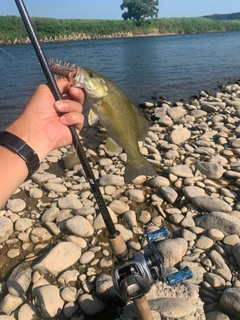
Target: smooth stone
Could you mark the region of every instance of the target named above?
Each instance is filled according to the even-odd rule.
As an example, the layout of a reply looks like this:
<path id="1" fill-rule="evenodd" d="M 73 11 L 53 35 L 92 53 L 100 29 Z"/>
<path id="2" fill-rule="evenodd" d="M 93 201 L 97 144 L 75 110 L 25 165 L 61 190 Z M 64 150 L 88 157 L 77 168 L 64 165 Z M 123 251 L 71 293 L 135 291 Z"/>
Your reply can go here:
<path id="1" fill-rule="evenodd" d="M 212 239 L 204 235 L 200 236 L 198 240 L 197 239 L 195 246 L 198 248 L 203 249 L 205 249 L 203 250 L 208 249 L 212 247 L 214 243 Z"/>
<path id="2" fill-rule="evenodd" d="M 178 166 L 170 167 L 169 167 L 167 171 L 172 174 L 177 175 L 175 176 L 186 178 L 193 177 L 193 175 L 192 171 L 188 166 L 184 165 L 176 165 Z"/>
<path id="3" fill-rule="evenodd" d="M 179 145 L 183 143 L 188 140 L 191 136 L 191 132 L 186 128 L 180 128 L 172 131 L 170 135 L 171 142 L 177 145 Z"/>
<path id="4" fill-rule="evenodd" d="M 166 112 L 167 112 L 167 113 L 172 119 L 172 120 L 176 121 L 176 120 L 180 119 L 186 115 L 186 110 L 182 107 L 170 107 L 172 108 L 168 108 Z"/>
<path id="5" fill-rule="evenodd" d="M 65 302 L 61 299 L 59 290 L 56 286 L 52 285 L 44 285 L 46 286 L 39 287 L 37 291 L 36 290 L 35 303 L 39 310 L 40 308 L 40 312 L 43 317 L 48 319 L 50 318 L 59 316 L 62 311 L 63 306 Z"/>
<path id="6" fill-rule="evenodd" d="M 240 221 L 239 219 L 224 212 L 211 212 L 207 214 L 200 217 L 197 217 L 195 220 L 196 225 L 208 231 L 209 230 L 214 228 L 219 230 L 225 235 L 238 234 L 236 235 L 240 236 Z"/>
<path id="7" fill-rule="evenodd" d="M 112 210 L 114 213 L 118 214 L 122 214 L 129 210 L 129 206 L 126 203 L 119 200 L 113 200 L 109 205 L 109 206 Z"/>
<path id="8" fill-rule="evenodd" d="M 10 293 L 7 293 L 0 303 L 0 307 L 1 311 L 5 313 L 6 314 L 10 314 L 18 308 L 21 304 L 25 302 L 25 299 L 22 295 L 21 297 L 9 294 Z"/>
<path id="9" fill-rule="evenodd" d="M 94 258 L 95 256 L 94 252 L 89 250 L 89 251 L 84 252 L 80 258 L 80 263 L 83 264 L 87 264 L 91 262 Z"/>
<path id="10" fill-rule="evenodd" d="M 157 244 L 157 249 L 163 254 L 164 258 L 164 263 L 166 267 L 170 267 L 174 266 L 179 262 L 181 261 L 183 257 L 186 253 L 188 246 L 188 244 L 186 240 L 182 238 L 176 238 L 174 239 L 168 239 L 164 241 Z"/>
<path id="11" fill-rule="evenodd" d="M 76 216 L 72 218 L 71 218 L 66 221 L 66 228 L 73 234 L 80 237 L 91 237 L 94 233 L 94 228 L 86 218 L 81 216 Z"/>
<path id="12" fill-rule="evenodd" d="M 183 188 L 183 192 L 186 197 L 191 200 L 193 198 L 197 196 L 205 195 L 206 194 L 204 189 L 196 186 L 187 186 Z"/>
<path id="13" fill-rule="evenodd" d="M 99 213 L 94 220 L 93 224 L 93 228 L 96 230 L 98 230 L 106 227 L 106 225 L 103 218 L 102 214 Z M 107 209 L 114 224 L 116 224 L 118 221 L 118 219 L 116 215 L 110 207 L 107 207 Z"/>
<path id="14" fill-rule="evenodd" d="M 131 200 L 134 201 L 138 203 L 141 203 L 145 201 L 145 195 L 143 191 L 138 189 L 131 189 L 126 191 L 126 195 L 130 201 Z"/>
<path id="15" fill-rule="evenodd" d="M 52 236 L 48 231 L 48 230 L 42 227 L 37 227 L 33 229 L 30 234 L 30 238 L 33 243 L 41 243 L 45 241 L 49 240 L 53 237 Z"/>
<path id="16" fill-rule="evenodd" d="M 94 315 L 100 312 L 106 307 L 106 303 L 102 300 L 96 295 L 87 294 L 83 294 L 78 298 L 78 302 L 82 310 L 83 310 L 85 314 L 90 315 Z"/>
<path id="17" fill-rule="evenodd" d="M 72 194 L 68 194 L 66 197 L 62 198 L 59 198 L 58 201 L 58 207 L 62 210 L 67 209 L 71 209 L 76 210 L 83 207 L 82 203 L 81 202 L 76 194 L 70 193 Z"/>
<path id="18" fill-rule="evenodd" d="M 109 275 L 103 274 L 99 276 L 96 281 L 96 292 L 97 296 L 98 296 L 105 301 L 112 300 L 118 300 L 119 298 L 116 291 L 114 286 L 113 285 L 113 281 L 111 276 Z"/>
<path id="19" fill-rule="evenodd" d="M 125 179 L 121 176 L 110 174 L 108 174 L 99 178 L 99 185 L 102 186 L 110 186 L 108 185 L 117 186 L 123 186 L 125 185 L 124 180 Z"/>
<path id="20" fill-rule="evenodd" d="M 196 165 L 196 169 L 197 169 L 204 175 L 209 179 L 217 180 L 220 179 L 225 171 L 223 167 L 220 164 L 212 162 L 198 162 Z"/>
<path id="21" fill-rule="evenodd" d="M 216 241 L 221 241 L 224 237 L 224 233 L 219 230 L 215 228 L 213 228 L 208 231 L 208 236 L 212 239 Z"/>
<path id="22" fill-rule="evenodd" d="M 125 222 L 126 221 L 129 225 L 131 227 L 135 227 L 137 226 L 137 222 L 136 215 L 135 211 L 131 210 L 128 211 L 123 214 L 123 218 Z"/>
<path id="23" fill-rule="evenodd" d="M 56 176 L 55 174 L 45 173 L 36 173 L 31 176 L 31 180 L 37 184 L 41 184 L 40 185 L 45 183 L 50 180 L 57 177 Z"/>
<path id="24" fill-rule="evenodd" d="M 240 243 L 235 243 L 237 244 L 233 245 L 233 255 L 239 267 L 240 267 Z"/>
<path id="25" fill-rule="evenodd" d="M 229 288 L 225 289 L 222 296 L 220 300 L 220 305 L 223 311 L 227 313 L 228 315 L 232 315 L 238 318 L 240 313 L 240 291 L 238 287 L 234 287 L 236 288 Z"/>
<path id="26" fill-rule="evenodd" d="M 23 262 L 14 268 L 13 272 L 12 272 L 7 281 L 7 284 L 8 292 L 13 295 L 18 296 L 22 296 L 25 294 L 29 287 L 31 282 L 32 269 L 29 267 L 29 263 L 25 262 Z"/>
<path id="27" fill-rule="evenodd" d="M 35 222 L 35 220 L 27 218 L 21 218 L 17 220 L 16 221 L 14 226 L 15 228 L 15 230 L 20 231 L 24 231 L 34 226 Z"/>
<path id="28" fill-rule="evenodd" d="M 41 218 L 42 222 L 51 222 L 55 220 L 58 216 L 60 211 L 59 208 L 55 207 L 52 207 L 48 209 L 42 214 Z"/>
<path id="29" fill-rule="evenodd" d="M 221 199 L 205 195 L 207 196 L 201 196 L 193 197 L 191 200 L 194 205 L 200 209 L 204 211 L 210 211 L 208 212 L 215 211 L 224 212 L 228 213 L 232 211 L 232 209 L 230 205 L 223 200 Z"/>
<path id="30" fill-rule="evenodd" d="M 178 194 L 173 188 L 169 187 L 161 187 L 160 190 L 164 197 L 167 201 L 168 203 L 173 204 L 176 200 L 178 196 Z"/>
<path id="31" fill-rule="evenodd" d="M 6 217 L 0 217 L 0 244 L 4 242 L 12 235 L 13 231 L 13 224 L 12 220 Z"/>
<path id="32" fill-rule="evenodd" d="M 208 283 L 214 288 L 218 289 L 219 291 L 221 288 L 225 288 L 225 280 L 220 276 L 216 274 L 209 272 L 205 274 L 205 278 Z"/>
<path id="33" fill-rule="evenodd" d="M 219 311 L 214 311 L 206 313 L 206 320 L 230 320 L 230 318 L 225 314 Z"/>
<path id="34" fill-rule="evenodd" d="M 146 210 L 142 210 L 138 212 L 136 216 L 137 220 L 138 221 L 144 224 L 147 224 L 151 219 L 151 214 Z"/>
<path id="35" fill-rule="evenodd" d="M 224 259 L 221 255 L 220 253 L 215 250 L 211 250 L 208 254 L 208 256 L 216 267 L 219 269 L 223 269 L 231 271 L 229 269 L 229 268 L 226 263 Z"/>
<path id="36" fill-rule="evenodd" d="M 74 287 L 66 286 L 68 287 L 61 288 L 60 295 L 62 299 L 66 302 L 72 302 L 76 300 L 77 296 L 77 289 Z"/>
<path id="37" fill-rule="evenodd" d="M 174 319 L 178 319 L 189 316 L 193 311 L 193 306 L 190 301 L 188 301 L 182 298 L 159 298 L 158 300 L 157 298 L 158 309 L 162 317 L 168 318 L 170 317 Z"/>
<path id="38" fill-rule="evenodd" d="M 153 188 L 158 188 L 163 187 L 170 186 L 170 181 L 166 178 L 162 176 L 157 176 L 153 178 L 148 181 L 148 185 Z"/>
<path id="39" fill-rule="evenodd" d="M 34 319 L 37 313 L 35 306 L 30 303 L 25 303 L 19 308 L 18 315 L 18 320 Z M 0 319 L 1 320 L 1 316 Z"/>
<path id="40" fill-rule="evenodd" d="M 75 243 L 69 242 L 61 242 L 55 246 L 51 251 L 32 267 L 34 271 L 38 271 L 41 273 L 45 274 L 49 273 L 53 275 L 57 275 L 61 272 L 65 270 L 73 265 L 77 262 L 81 255 L 81 248 L 77 245 Z"/>
<path id="41" fill-rule="evenodd" d="M 31 189 L 30 187 L 29 194 L 30 198 L 34 199 L 38 199 L 42 198 L 43 194 L 43 191 L 40 189 L 36 187 L 32 187 Z"/>
<path id="42" fill-rule="evenodd" d="M 6 207 L 7 209 L 13 211 L 11 212 L 17 213 L 23 211 L 26 207 L 26 202 L 22 199 L 15 199 L 11 200 L 11 199 L 7 201 Z"/>

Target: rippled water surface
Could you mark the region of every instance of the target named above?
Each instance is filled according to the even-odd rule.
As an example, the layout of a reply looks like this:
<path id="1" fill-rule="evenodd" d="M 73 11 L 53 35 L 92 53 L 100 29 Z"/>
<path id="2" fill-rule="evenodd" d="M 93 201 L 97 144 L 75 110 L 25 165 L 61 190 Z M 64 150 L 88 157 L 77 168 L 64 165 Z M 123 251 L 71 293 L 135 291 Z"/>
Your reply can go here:
<path id="1" fill-rule="evenodd" d="M 240 78 L 240 32 L 217 32 L 200 34 L 142 37 L 118 39 L 92 40 L 71 42 L 48 43 L 42 45 L 47 58 L 52 57 L 87 67 L 104 74 L 118 83 L 136 105 L 147 100 L 151 100 L 153 95 L 159 96 L 164 95 L 170 100 L 188 97 L 192 94 L 197 94 L 201 90 L 217 88 L 218 82 L 226 83 L 228 80 Z M 1 72 L 0 83 L 1 87 L 0 100 L 0 131 L 19 114 L 27 100 L 38 84 L 46 81 L 33 49 L 31 45 L 16 45 L 0 47 L 0 60 Z"/>

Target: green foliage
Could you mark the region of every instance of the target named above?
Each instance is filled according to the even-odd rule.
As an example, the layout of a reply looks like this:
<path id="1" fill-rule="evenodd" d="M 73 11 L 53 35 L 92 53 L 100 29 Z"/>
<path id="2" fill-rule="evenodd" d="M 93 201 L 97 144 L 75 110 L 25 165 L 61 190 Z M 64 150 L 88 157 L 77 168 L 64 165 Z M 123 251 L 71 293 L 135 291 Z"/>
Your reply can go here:
<path id="1" fill-rule="evenodd" d="M 240 19 L 240 12 L 236 12 L 238 13 L 224 14 L 219 14 L 207 15 L 203 17 L 205 18 L 211 19 L 224 20 L 236 20 Z"/>
<path id="2" fill-rule="evenodd" d="M 48 38 L 58 36 L 81 35 L 92 36 L 90 37 L 109 35 L 121 33 L 131 32 L 135 35 L 158 33 L 159 34 L 168 34 L 195 33 L 215 31 L 221 31 L 240 30 L 240 20 L 223 20 L 198 17 L 200 18 L 177 18 L 147 19 L 141 22 L 141 24 L 137 26 L 133 20 L 91 20 L 69 19 L 36 18 L 32 18 L 34 26 L 40 39 L 46 37 Z M 12 16 L 0 16 L 0 43 L 13 43 L 16 38 L 20 40 L 27 37 L 27 33 L 20 17 Z"/>
<path id="3" fill-rule="evenodd" d="M 152 18 L 157 17 L 158 13 L 158 8 L 156 7 L 160 4 L 158 0 L 123 0 L 123 2 L 120 7 L 123 11 L 125 8 L 129 11 L 125 11 L 122 15 L 123 19 L 126 20 L 131 20 L 136 21 L 139 26 L 145 18 L 151 17 Z"/>

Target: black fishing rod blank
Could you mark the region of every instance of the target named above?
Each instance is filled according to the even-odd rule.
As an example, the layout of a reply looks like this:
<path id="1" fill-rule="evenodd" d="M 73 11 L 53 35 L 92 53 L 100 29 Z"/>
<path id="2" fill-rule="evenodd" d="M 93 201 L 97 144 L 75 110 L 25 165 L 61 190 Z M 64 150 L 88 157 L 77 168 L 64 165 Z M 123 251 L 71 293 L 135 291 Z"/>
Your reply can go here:
<path id="1" fill-rule="evenodd" d="M 100 211 L 102 215 L 107 228 L 109 234 L 109 238 L 112 242 L 113 250 L 115 246 L 115 242 L 118 242 L 119 236 L 120 233 L 116 230 L 110 215 L 108 211 L 97 183 L 92 170 L 81 143 L 74 126 L 68 126 L 72 136 L 73 144 L 75 148 L 88 180 L 89 182 L 95 197 Z M 54 76 L 50 68 L 39 41 L 28 13 L 23 1 L 21 0 L 14 0 L 17 6 L 23 22 L 32 44 L 34 48 L 39 61 L 48 83 L 54 97 L 56 101 L 62 99 L 61 94 L 56 83 Z M 126 247 L 124 250 L 125 252 L 118 255 L 126 256 Z M 116 251 L 123 251 L 123 245 L 121 245 L 122 249 Z"/>

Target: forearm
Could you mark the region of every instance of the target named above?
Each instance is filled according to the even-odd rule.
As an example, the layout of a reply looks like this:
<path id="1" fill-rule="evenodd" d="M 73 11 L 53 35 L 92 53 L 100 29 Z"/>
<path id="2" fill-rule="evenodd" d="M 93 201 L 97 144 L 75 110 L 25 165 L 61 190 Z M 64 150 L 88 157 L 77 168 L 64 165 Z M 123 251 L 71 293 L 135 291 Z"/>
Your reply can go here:
<path id="1" fill-rule="evenodd" d="M 4 147 L 0 145 L 0 155 L 1 153 L 0 162 L 0 208 L 4 207 L 3 206 L 10 197 L 23 181 L 27 178 L 28 174 L 28 170 L 24 160 L 16 154 Z"/>

